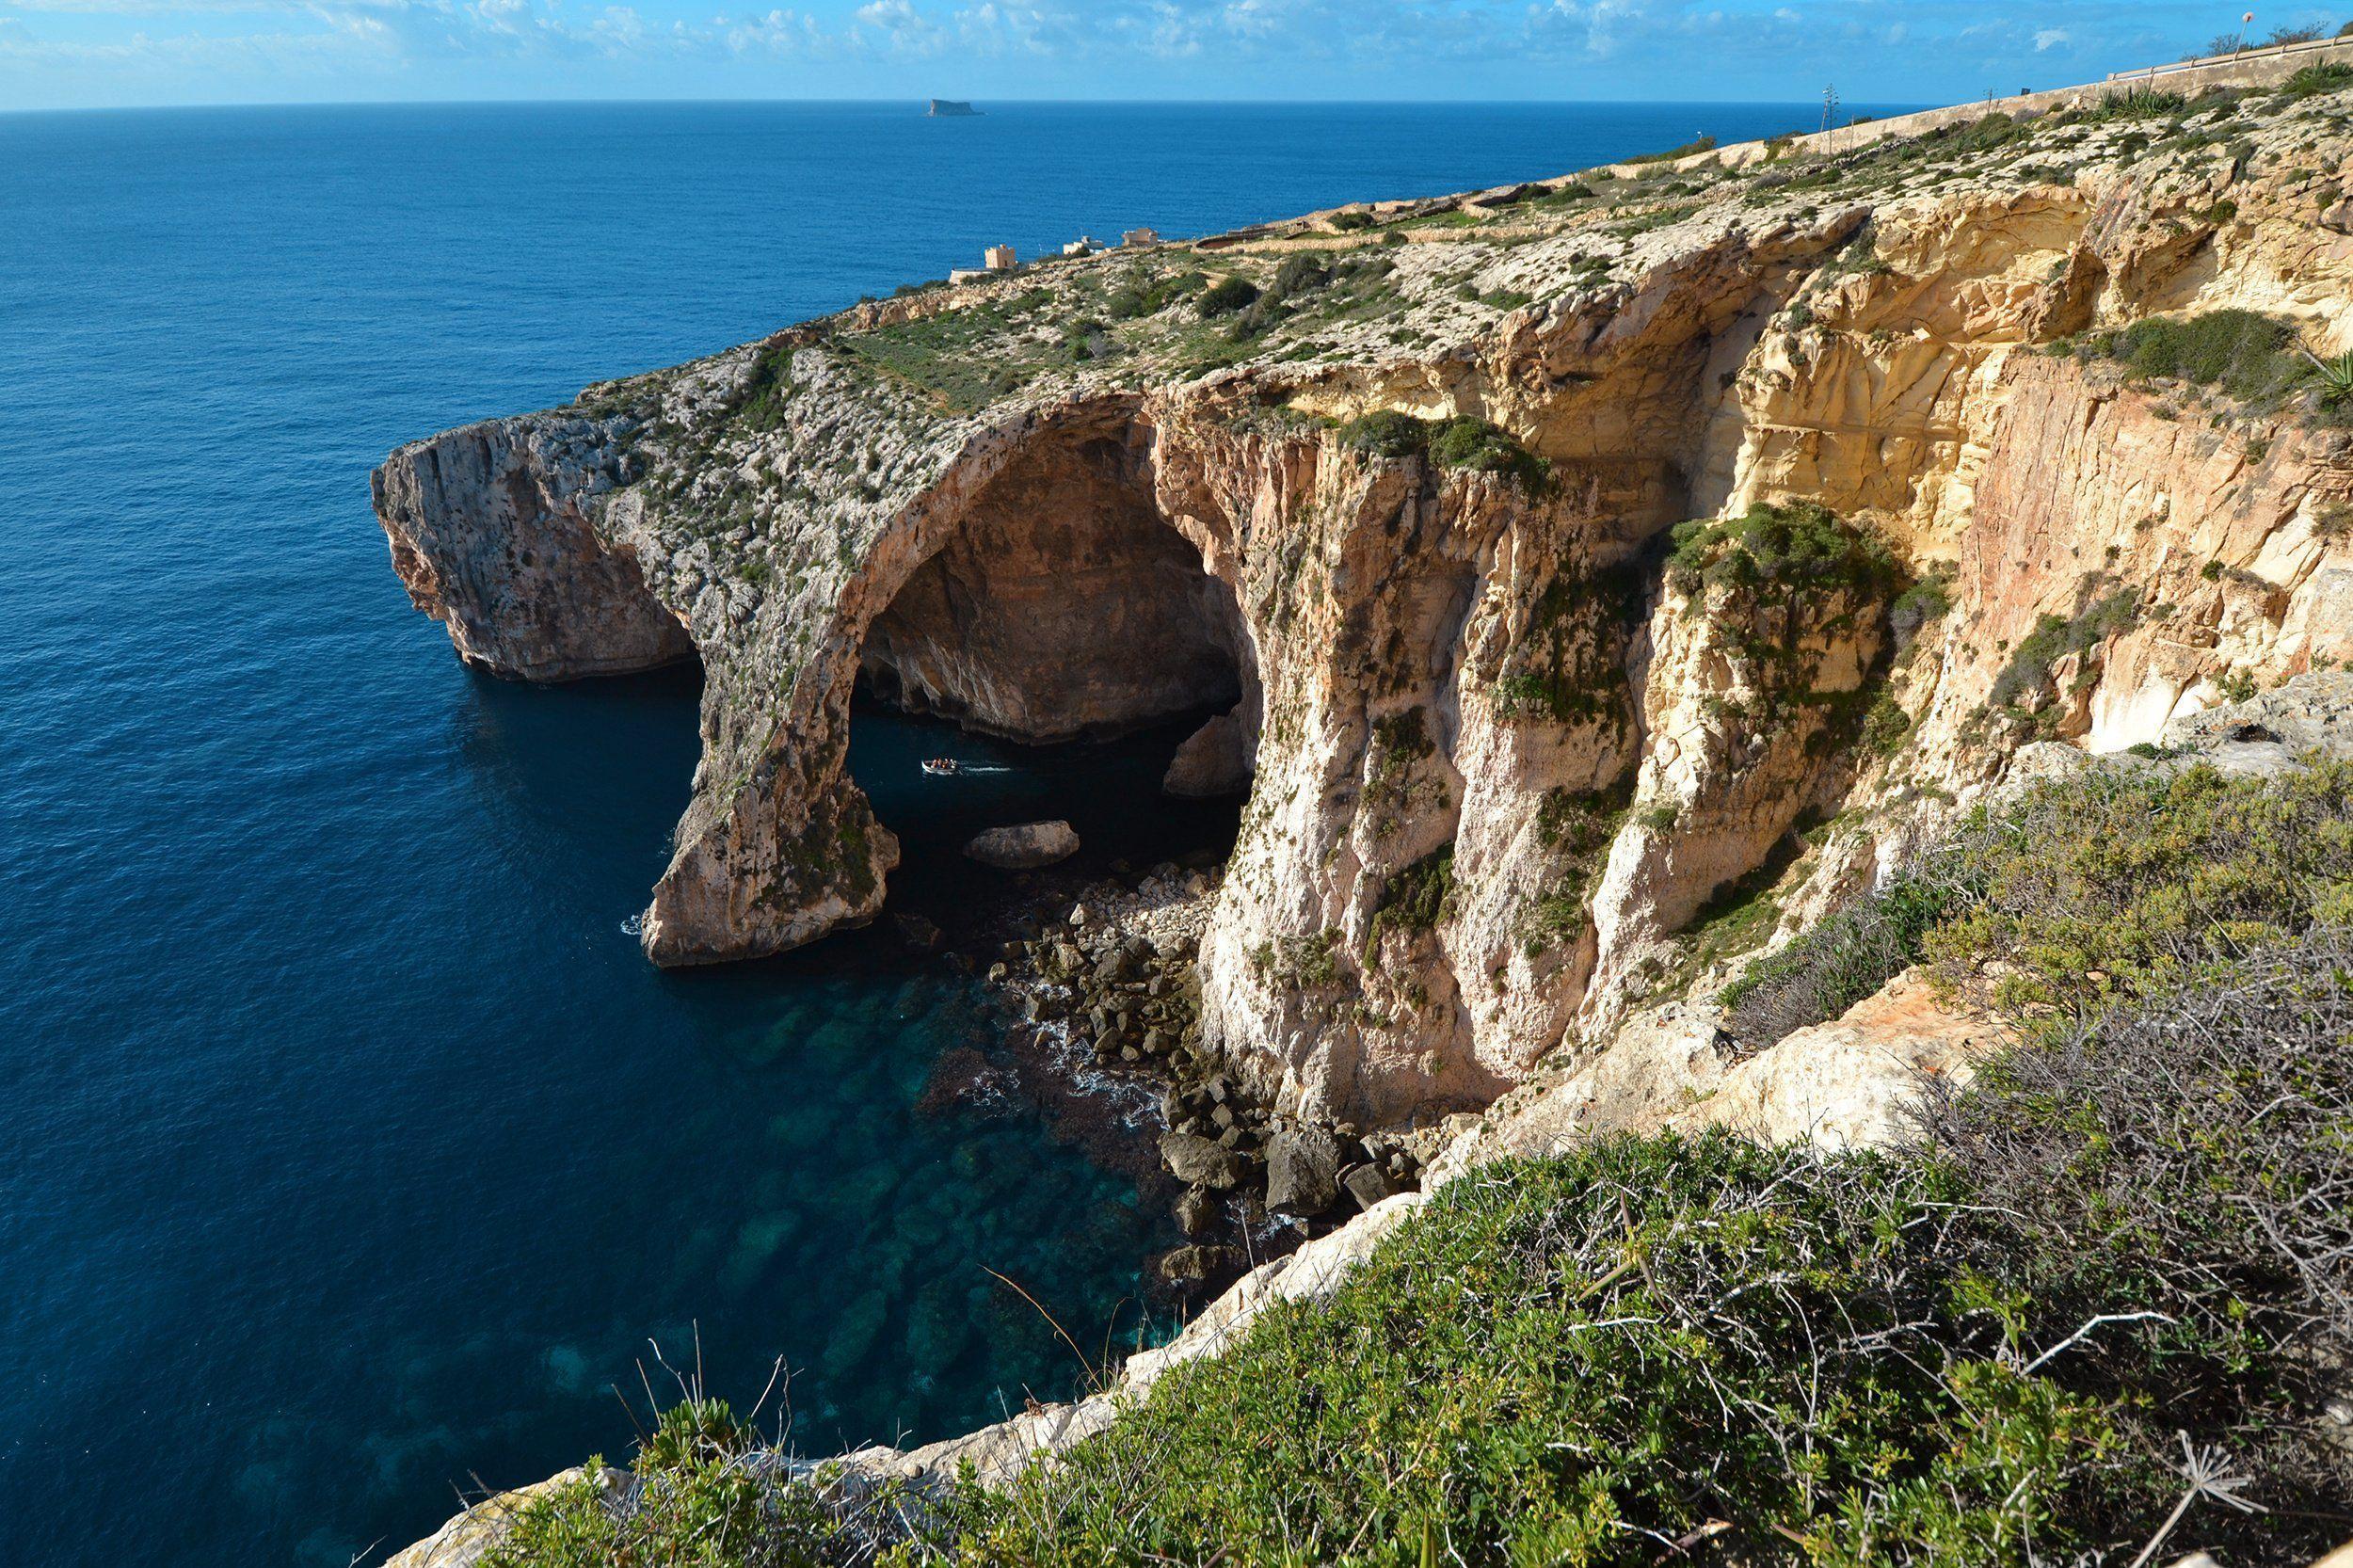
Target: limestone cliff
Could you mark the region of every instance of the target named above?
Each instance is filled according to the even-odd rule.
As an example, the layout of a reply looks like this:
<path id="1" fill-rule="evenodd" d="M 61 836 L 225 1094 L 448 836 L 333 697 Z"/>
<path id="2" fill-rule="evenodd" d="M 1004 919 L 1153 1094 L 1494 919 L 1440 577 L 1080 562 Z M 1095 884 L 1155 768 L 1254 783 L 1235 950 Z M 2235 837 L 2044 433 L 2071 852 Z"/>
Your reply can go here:
<path id="1" fill-rule="evenodd" d="M 2353 150 L 2339 93 L 2284 91 L 1982 120 L 1839 152 L 1752 147 L 1440 200 L 1321 215 L 1241 236 L 1045 264 L 1016 277 L 868 305 L 678 369 L 590 388 L 573 407 L 472 426 L 398 449 L 375 478 L 396 568 L 472 664 L 522 680 L 567 680 L 699 656 L 707 678 L 696 792 L 643 925 L 653 960 L 681 965 L 772 953 L 876 912 L 899 849 L 843 771 L 853 683 L 1016 739 L 1097 733 L 1207 704 L 1232 708 L 1197 749 L 1255 766 L 1241 837 L 1200 951 L 1205 1037 L 1258 1095 L 1308 1116 L 1397 1125 L 1485 1106 L 1536 1068 L 1593 1058 L 1630 1013 L 1853 888 L 2037 738 L 2121 749 L 2219 698 L 2353 655 L 2353 441 L 2316 387 L 2155 373 L 2101 351 L 2097 334 L 2153 318 L 2257 311 L 2323 357 L 2353 349 Z M 1790 578 L 1737 536 L 1669 530 L 1763 506 L 1828 517 L 1854 568 Z"/>

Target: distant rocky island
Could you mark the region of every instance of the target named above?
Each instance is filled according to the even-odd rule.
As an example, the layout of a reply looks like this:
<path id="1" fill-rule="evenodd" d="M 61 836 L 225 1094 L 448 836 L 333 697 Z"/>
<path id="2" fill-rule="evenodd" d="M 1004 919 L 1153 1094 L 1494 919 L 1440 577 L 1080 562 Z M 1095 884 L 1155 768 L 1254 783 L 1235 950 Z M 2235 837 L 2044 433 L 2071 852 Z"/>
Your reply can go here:
<path id="1" fill-rule="evenodd" d="M 934 98 L 928 101 L 927 117 L 974 117 L 980 113 L 968 102 Z"/>

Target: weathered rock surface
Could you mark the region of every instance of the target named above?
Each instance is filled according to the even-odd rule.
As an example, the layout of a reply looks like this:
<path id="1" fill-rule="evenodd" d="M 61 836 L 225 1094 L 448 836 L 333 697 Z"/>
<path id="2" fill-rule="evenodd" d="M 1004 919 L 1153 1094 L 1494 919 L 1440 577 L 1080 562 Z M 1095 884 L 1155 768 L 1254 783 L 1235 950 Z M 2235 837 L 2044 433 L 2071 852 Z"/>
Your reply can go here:
<path id="1" fill-rule="evenodd" d="M 1341 1153 L 1337 1140 L 1326 1130 L 1310 1128 L 1280 1128 L 1269 1138 L 1267 1148 L 1268 1177 L 1266 1207 L 1271 1213 L 1314 1219 L 1330 1209 L 1338 1199 Z"/>
<path id="2" fill-rule="evenodd" d="M 1162 788 L 1171 794 L 1187 797 L 1211 797 L 1247 792 L 1252 776 L 1257 738 L 1251 728 L 1252 717 L 1240 709 L 1211 718 L 1177 747 L 1164 775 Z"/>
<path id="3" fill-rule="evenodd" d="M 501 677 L 541 681 L 634 672 L 691 658 L 695 649 L 684 627 L 649 589 L 629 545 L 601 538 L 590 517 L 629 472 L 628 460 L 613 433 L 589 420 L 497 421 L 472 425 L 401 449 L 371 476 L 374 504 L 391 542 L 394 565 L 416 608 L 442 622 L 467 664 Z"/>
<path id="4" fill-rule="evenodd" d="M 588 1472 L 583 1467 L 572 1467 L 537 1483 L 492 1495 L 449 1520 L 436 1533 L 391 1556 L 383 1568 L 473 1568 L 503 1541 L 517 1515 L 537 1498 L 579 1480 Z M 616 1502 L 625 1497 L 633 1483 L 628 1472 L 607 1466 L 599 1471 L 596 1480 L 608 1501 Z"/>
<path id="5" fill-rule="evenodd" d="M 965 848 L 964 855 L 986 866 L 1007 870 L 1032 869 L 1053 864 L 1078 852 L 1080 840 L 1069 823 L 1058 820 L 990 828 L 973 838 Z"/>
<path id="6" fill-rule="evenodd" d="M 1171 1132 L 1162 1135 L 1158 1145 L 1169 1169 L 1180 1180 L 1214 1192 L 1228 1192 L 1241 1183 L 1250 1170 L 1250 1160 L 1236 1150 L 1223 1145 L 1213 1139 L 1181 1132 Z"/>
<path id="7" fill-rule="evenodd" d="M 1201 1039 L 1252 1101 L 1302 1120 L 1401 1128 L 1482 1108 L 1548 1064 L 1597 1056 L 1629 1016 L 1879 875 L 2032 741 L 2121 751 L 2242 692 L 2353 658 L 2353 437 L 2305 398 L 2254 405 L 2063 350 L 2067 340 L 2153 315 L 2261 310 L 2327 354 L 2353 347 L 2353 237 L 2329 226 L 2353 144 L 2327 95 L 2184 110 L 2180 136 L 2150 142 L 2118 122 L 2044 120 L 2001 148 L 1897 165 L 1869 147 L 1790 172 L 1738 148 L 1615 180 L 1597 197 L 1545 192 L 1382 244 L 1305 219 L 1231 244 L 1062 262 L 1013 280 L 863 307 L 676 370 L 590 389 L 574 408 L 471 427 L 400 449 L 376 480 L 396 567 L 470 661 L 536 680 L 642 665 L 695 648 L 705 669 L 703 763 L 643 931 L 657 962 L 709 962 L 775 952 L 873 915 L 899 851 L 844 770 L 852 685 L 1025 739 L 1106 731 L 1202 705 L 1229 709 L 1184 748 L 1171 788 L 1250 782 L 1240 836 L 1199 952 Z M 1874 531 L 1929 600 L 1849 590 L 1786 597 L 1662 573 L 1660 536 L 1681 520 L 1802 501 Z M 1083 359 L 1061 344 L 1102 293 L 1206 266 L 1271 285 L 1305 256 L 1307 282 L 1205 365 L 1206 322 L 1190 302 L 1102 325 Z M 1470 467 L 1350 438 L 1345 422 L 1373 412 L 1492 421 L 1545 466 Z"/>

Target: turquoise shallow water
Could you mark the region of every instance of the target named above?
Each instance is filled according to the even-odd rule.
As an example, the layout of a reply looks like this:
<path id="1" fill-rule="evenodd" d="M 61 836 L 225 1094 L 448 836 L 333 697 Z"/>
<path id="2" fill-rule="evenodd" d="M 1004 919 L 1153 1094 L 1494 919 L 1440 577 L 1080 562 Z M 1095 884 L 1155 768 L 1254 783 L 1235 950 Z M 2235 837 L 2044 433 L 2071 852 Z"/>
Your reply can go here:
<path id="1" fill-rule="evenodd" d="M 968 984 L 873 932 L 761 966 L 675 976 L 650 969 L 623 928 L 661 868 L 696 756 L 691 673 L 535 691 L 469 676 L 399 591 L 366 504 L 366 471 L 392 443 L 468 418 L 558 402 L 589 379 L 680 360 L 968 260 L 985 241 L 1042 245 L 1145 222 L 1182 234 L 1366 196 L 1437 191 L 1556 171 L 1709 131 L 1730 137 L 1808 124 L 1812 111 L 1753 106 L 1000 106 L 978 120 L 922 120 L 908 106 L 719 104 L 270 110 L 0 117 L 0 904 L 12 917 L 0 987 L 0 1560 L 24 1568 L 134 1563 L 338 1565 L 406 1542 L 450 1512 L 457 1487 L 531 1480 L 630 1436 L 616 1398 L 654 1338 L 676 1359 L 699 1341 L 712 1387 L 748 1401 L 786 1357 L 797 1439 L 808 1447 L 947 1433 L 1070 1378 L 1049 1329 L 984 1271 L 1013 1275 L 1090 1342 L 1126 1323 L 1144 1257 L 1173 1240 L 1160 1208 L 1020 1105 L 976 1106 L 936 1092 L 938 1064 L 994 1048 L 1000 1031 Z M 1068 809 L 1102 856 L 1215 841 L 1215 815 L 1138 811 L 1170 737 L 1032 757 L 869 712 L 853 758 L 888 822 L 941 844 L 988 818 Z M 951 744 L 1012 769 L 943 795 L 910 765 Z M 963 908 L 977 884 L 937 856 L 894 896 Z"/>

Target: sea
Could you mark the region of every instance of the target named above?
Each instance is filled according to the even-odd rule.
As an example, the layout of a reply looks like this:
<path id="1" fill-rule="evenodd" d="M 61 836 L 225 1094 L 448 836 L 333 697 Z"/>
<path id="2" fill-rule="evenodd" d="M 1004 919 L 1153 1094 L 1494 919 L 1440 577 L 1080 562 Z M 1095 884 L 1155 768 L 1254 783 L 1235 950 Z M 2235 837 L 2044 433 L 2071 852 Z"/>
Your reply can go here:
<path id="1" fill-rule="evenodd" d="M 1803 104 L 997 104 L 972 119 L 924 119 L 920 104 L 728 103 L 249 108 L 0 115 L 0 906 L 15 923 L 0 952 L 0 1560 L 20 1568 L 337 1568 L 377 1561 L 480 1494 L 630 1448 L 636 1428 L 693 1379 L 808 1451 L 936 1438 L 1072 1389 L 1088 1362 L 1166 1328 L 1143 1304 L 1146 1262 L 1178 1236 L 1144 1179 L 1038 1097 L 987 1092 L 1009 1025 L 977 981 L 886 921 L 773 961 L 673 974 L 648 966 L 629 927 L 665 861 L 698 750 L 693 669 L 536 690 L 468 673 L 396 583 L 368 502 L 368 471 L 394 443 L 468 420 L 561 403 L 588 381 L 675 362 L 974 262 L 995 242 L 1030 254 L 1140 226 L 1189 236 L 1353 200 L 1426 195 L 1551 174 L 1709 134 L 1729 141 L 1815 125 Z M 1152 787 L 1178 731 L 1031 752 L 875 709 L 856 720 L 851 765 L 917 860 L 937 867 L 973 827 L 1038 814 L 1071 816 L 1096 864 L 1215 855 L 1234 808 L 1164 808 Z M 966 913 L 989 891 L 946 872 L 894 887 L 891 913 Z M 959 781 L 926 779 L 917 760 L 946 750 L 974 765 Z"/>

